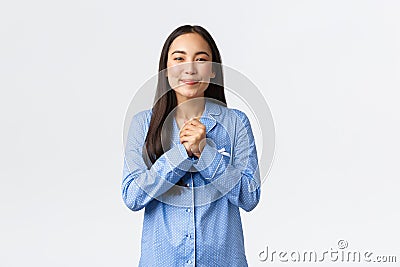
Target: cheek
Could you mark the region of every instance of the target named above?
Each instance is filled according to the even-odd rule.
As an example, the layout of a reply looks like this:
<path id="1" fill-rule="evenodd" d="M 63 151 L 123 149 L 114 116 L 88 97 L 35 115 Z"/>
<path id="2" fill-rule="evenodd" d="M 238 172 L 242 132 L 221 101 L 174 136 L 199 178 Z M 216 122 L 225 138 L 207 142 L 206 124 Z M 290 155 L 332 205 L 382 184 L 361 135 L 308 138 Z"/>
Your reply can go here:
<path id="1" fill-rule="evenodd" d="M 179 75 L 182 71 L 182 66 L 177 65 L 173 65 L 169 67 L 168 68 L 168 76 L 174 77 L 178 77 Z"/>
<path id="2" fill-rule="evenodd" d="M 174 66 L 169 66 L 167 69 L 167 75 L 168 81 L 171 87 L 172 88 L 176 87 L 179 83 L 179 79 L 181 71 L 182 71 L 180 67 L 176 65 L 172 65 Z"/>
<path id="3" fill-rule="evenodd" d="M 198 70 L 202 77 L 204 81 L 209 81 L 212 74 L 212 64 L 204 63 L 206 64 L 202 63 L 204 64 L 199 64 L 198 69 Z"/>

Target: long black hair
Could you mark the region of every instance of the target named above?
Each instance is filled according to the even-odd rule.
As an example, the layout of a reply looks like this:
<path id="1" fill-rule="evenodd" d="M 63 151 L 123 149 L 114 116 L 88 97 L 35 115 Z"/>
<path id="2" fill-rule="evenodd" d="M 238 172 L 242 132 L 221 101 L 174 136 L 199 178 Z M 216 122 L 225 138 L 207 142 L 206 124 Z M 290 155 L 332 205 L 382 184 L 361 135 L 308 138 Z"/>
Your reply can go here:
<path id="1" fill-rule="evenodd" d="M 158 82 L 152 110 L 152 115 L 148 131 L 145 142 L 145 147 L 147 151 L 147 155 L 153 164 L 164 152 L 161 142 L 161 133 L 162 127 L 167 117 L 174 109 L 177 105 L 177 98 L 174 90 L 172 90 L 168 82 L 168 79 L 165 74 L 165 70 L 167 69 L 168 53 L 171 44 L 178 36 L 189 33 L 197 33 L 207 42 L 212 52 L 212 61 L 220 64 L 213 64 L 215 76 L 208 86 L 204 93 L 204 98 L 211 98 L 223 103 L 226 107 L 226 100 L 225 98 L 221 57 L 216 44 L 209 32 L 201 26 L 195 25 L 183 25 L 174 30 L 168 37 L 165 42 L 162 49 L 159 64 Z"/>

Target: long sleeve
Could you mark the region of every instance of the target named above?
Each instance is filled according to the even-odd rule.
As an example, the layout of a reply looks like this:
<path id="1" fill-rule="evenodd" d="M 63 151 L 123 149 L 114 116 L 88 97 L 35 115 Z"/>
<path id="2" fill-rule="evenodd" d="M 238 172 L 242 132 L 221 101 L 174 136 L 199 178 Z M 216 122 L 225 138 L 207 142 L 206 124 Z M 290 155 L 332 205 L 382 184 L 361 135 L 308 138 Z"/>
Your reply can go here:
<path id="1" fill-rule="evenodd" d="M 207 142 L 198 161 L 193 165 L 200 173 L 204 179 L 212 183 L 216 188 L 219 191 L 227 197 L 231 203 L 241 208 L 246 211 L 251 211 L 258 204 L 260 196 L 260 175 L 258 165 L 257 153 L 254 138 L 249 120 L 245 114 L 238 110 L 234 110 L 241 121 L 236 128 L 236 140 L 233 144 L 234 151 L 232 156 L 234 156 L 232 165 L 230 162 L 230 156 L 219 153 L 217 149 Z"/>
<path id="2" fill-rule="evenodd" d="M 143 149 L 151 115 L 149 111 L 142 111 L 135 115 L 131 122 L 128 133 L 125 151 L 125 156 L 123 172 L 122 191 L 122 197 L 127 207 L 134 211 L 140 210 L 144 207 L 151 201 L 167 191 L 190 169 L 194 162 L 188 156 L 183 144 L 176 144 L 162 155 L 149 169 L 146 165 L 142 155 Z"/>

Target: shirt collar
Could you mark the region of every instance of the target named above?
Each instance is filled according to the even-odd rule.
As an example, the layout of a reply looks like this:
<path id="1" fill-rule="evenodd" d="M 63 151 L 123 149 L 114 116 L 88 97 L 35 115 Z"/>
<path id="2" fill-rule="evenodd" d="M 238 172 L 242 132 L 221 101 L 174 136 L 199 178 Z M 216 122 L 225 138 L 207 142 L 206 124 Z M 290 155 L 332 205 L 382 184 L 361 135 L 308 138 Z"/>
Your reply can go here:
<path id="1" fill-rule="evenodd" d="M 216 119 L 212 116 L 214 115 L 218 115 L 221 113 L 221 109 L 220 105 L 213 100 L 206 97 L 205 102 L 205 107 L 202 115 L 200 118 L 200 122 L 205 125 L 206 129 L 206 133 L 208 133 L 216 124 Z"/>

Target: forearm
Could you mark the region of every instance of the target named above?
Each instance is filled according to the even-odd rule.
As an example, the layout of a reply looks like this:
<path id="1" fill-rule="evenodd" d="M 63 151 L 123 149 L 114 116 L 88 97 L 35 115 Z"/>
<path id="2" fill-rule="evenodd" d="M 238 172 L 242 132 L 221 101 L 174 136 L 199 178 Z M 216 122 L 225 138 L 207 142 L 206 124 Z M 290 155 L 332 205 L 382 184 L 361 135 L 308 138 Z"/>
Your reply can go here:
<path id="1" fill-rule="evenodd" d="M 124 179 L 122 185 L 122 196 L 124 201 L 128 208 L 135 211 L 139 210 L 146 206 L 150 201 L 166 192 L 177 183 L 182 176 L 189 170 L 193 163 L 187 156 L 186 152 L 182 144 L 179 144 L 163 154 L 148 170 L 143 164 L 143 159 L 136 157 L 126 157 L 124 163 L 124 169 L 123 173 Z"/>
<path id="2" fill-rule="evenodd" d="M 252 210 L 258 204 L 260 197 L 260 176 L 257 162 L 257 158 L 255 154 L 250 153 L 248 157 L 243 160 L 247 162 L 241 162 L 235 165 L 230 164 L 230 157 L 219 153 L 217 149 L 207 144 L 205 147 L 199 160 L 194 166 L 205 180 L 211 183 L 223 195 L 228 198 L 231 203 L 247 211 Z"/>

